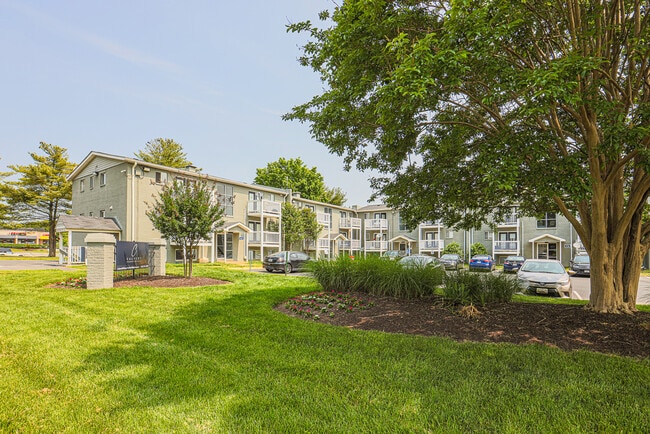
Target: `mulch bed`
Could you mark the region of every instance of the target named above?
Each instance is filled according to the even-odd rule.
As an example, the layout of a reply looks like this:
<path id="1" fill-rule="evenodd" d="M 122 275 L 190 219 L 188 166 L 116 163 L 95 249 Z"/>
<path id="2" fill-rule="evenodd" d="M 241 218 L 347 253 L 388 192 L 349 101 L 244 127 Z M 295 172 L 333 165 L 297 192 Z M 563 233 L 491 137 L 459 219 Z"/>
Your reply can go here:
<path id="1" fill-rule="evenodd" d="M 174 276 L 170 275 L 162 276 L 152 276 L 144 275 L 133 278 L 127 278 L 116 280 L 115 279 L 113 287 L 147 286 L 160 287 L 192 287 L 218 285 L 230 283 L 230 282 L 204 277 L 197 277 L 187 278 L 180 276 Z"/>
<path id="2" fill-rule="evenodd" d="M 319 322 L 356 329 L 384 331 L 382 332 L 446 337 L 462 342 L 481 342 L 546 345 L 569 351 L 583 349 L 602 353 L 644 358 L 650 357 L 650 312 L 638 312 L 634 315 L 620 314 L 600 314 L 589 311 L 580 306 L 532 303 L 503 303 L 480 307 L 474 316 L 464 315 L 455 308 L 446 305 L 438 298 L 429 298 L 406 300 L 389 297 L 376 297 L 365 294 L 353 294 L 374 305 L 370 308 L 349 312 L 337 312 L 334 317 L 322 316 Z M 287 309 L 283 303 L 275 308 L 289 315 L 304 318 Z"/>

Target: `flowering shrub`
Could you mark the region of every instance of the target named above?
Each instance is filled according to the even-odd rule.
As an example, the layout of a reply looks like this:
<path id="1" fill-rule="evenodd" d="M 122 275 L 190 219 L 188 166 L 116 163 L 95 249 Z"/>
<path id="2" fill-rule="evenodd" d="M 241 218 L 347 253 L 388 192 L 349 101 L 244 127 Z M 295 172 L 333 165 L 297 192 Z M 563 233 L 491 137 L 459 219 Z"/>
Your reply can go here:
<path id="1" fill-rule="evenodd" d="M 295 297 L 287 301 L 285 305 L 288 310 L 306 318 L 317 320 L 321 319 L 321 315 L 326 315 L 333 319 L 336 311 L 352 312 L 356 310 L 364 310 L 374 305 L 372 302 L 367 302 L 358 297 L 345 293 L 332 291 L 330 292 L 317 292 Z"/>
<path id="2" fill-rule="evenodd" d="M 86 288 L 87 286 L 87 279 L 84 277 L 77 277 L 73 278 L 69 278 L 63 281 L 57 282 L 56 285 L 59 286 L 67 287 L 80 288 Z"/>

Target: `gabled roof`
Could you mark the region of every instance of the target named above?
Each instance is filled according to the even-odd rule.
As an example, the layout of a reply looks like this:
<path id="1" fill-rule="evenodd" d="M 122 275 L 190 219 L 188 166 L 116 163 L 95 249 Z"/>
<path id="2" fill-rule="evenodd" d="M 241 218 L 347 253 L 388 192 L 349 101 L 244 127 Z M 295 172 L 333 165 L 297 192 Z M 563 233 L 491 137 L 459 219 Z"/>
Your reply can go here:
<path id="1" fill-rule="evenodd" d="M 120 233 L 121 229 L 116 221 L 111 218 L 96 217 L 72 215 L 61 215 L 57 221 L 56 232 L 65 232 L 69 231 L 76 232 L 95 232 L 116 233 Z"/>
<path id="2" fill-rule="evenodd" d="M 409 242 L 416 242 L 416 240 L 412 238 L 402 234 L 403 235 L 398 235 L 389 240 L 389 242 L 394 242 L 398 240 L 403 240 Z"/>
<path id="3" fill-rule="evenodd" d="M 544 234 L 529 240 L 530 243 L 534 243 L 539 242 L 543 240 L 551 240 L 557 242 L 565 242 L 566 240 L 562 238 L 555 236 L 551 234 Z"/>
<path id="4" fill-rule="evenodd" d="M 238 228 L 247 233 L 250 233 L 252 230 L 247 226 L 243 223 L 238 221 L 236 222 L 228 222 L 224 228 L 223 231 L 227 232 L 231 231 L 233 229 Z"/>

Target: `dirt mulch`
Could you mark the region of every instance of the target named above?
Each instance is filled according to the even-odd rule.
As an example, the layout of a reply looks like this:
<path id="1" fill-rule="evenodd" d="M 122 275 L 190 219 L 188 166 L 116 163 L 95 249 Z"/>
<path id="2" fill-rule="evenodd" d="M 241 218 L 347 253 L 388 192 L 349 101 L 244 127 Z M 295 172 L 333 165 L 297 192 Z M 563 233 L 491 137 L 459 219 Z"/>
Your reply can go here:
<path id="1" fill-rule="evenodd" d="M 318 321 L 324 323 L 356 329 L 420 335 L 446 337 L 462 342 L 504 342 L 516 344 L 540 344 L 569 351 L 583 349 L 602 353 L 644 358 L 650 358 L 650 312 L 639 312 L 633 315 L 621 314 L 597 314 L 579 306 L 532 303 L 502 303 L 479 308 L 479 312 L 470 317 L 460 314 L 457 309 L 447 306 L 438 298 L 428 298 L 412 300 L 404 300 L 387 297 L 375 297 L 364 294 L 353 294 L 358 297 L 374 304 L 369 309 L 350 312 L 336 312 L 334 317 L 323 315 Z M 275 308 L 289 315 L 303 318 L 287 309 L 282 303 Z"/>
<path id="2" fill-rule="evenodd" d="M 226 284 L 231 282 L 229 282 L 205 277 L 197 277 L 187 278 L 180 276 L 174 276 L 170 275 L 162 276 L 152 276 L 145 275 L 132 278 L 121 279 L 114 281 L 114 287 L 148 286 L 159 287 L 189 287 L 208 286 Z"/>

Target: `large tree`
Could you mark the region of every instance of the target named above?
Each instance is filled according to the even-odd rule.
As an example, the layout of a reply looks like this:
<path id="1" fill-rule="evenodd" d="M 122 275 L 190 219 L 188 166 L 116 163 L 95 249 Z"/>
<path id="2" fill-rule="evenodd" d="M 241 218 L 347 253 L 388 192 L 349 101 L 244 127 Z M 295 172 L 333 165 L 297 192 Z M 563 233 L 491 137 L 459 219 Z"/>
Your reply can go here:
<path id="1" fill-rule="evenodd" d="M 135 156 L 140 159 L 147 162 L 177 168 L 185 168 L 192 164 L 187 158 L 187 156 L 183 149 L 182 145 L 169 138 L 157 138 L 146 143 L 145 149 L 137 152 Z"/>
<path id="2" fill-rule="evenodd" d="M 300 158 L 295 158 L 286 159 L 281 157 L 277 161 L 268 163 L 266 167 L 256 169 L 256 176 L 253 182 L 259 184 L 273 187 L 289 189 L 300 193 L 302 197 L 312 200 L 326 202 L 335 205 L 343 205 L 346 199 L 343 191 L 339 188 L 329 188 L 325 186 L 323 177 L 318 171 L 316 167 L 309 168 Z"/>
<path id="3" fill-rule="evenodd" d="M 388 175 L 374 179 L 373 187 L 411 223 L 441 218 L 448 224 L 473 227 L 493 214 L 498 219 L 510 204 L 519 204 L 520 213 L 535 216 L 548 211 L 560 212 L 573 224 L 592 260 L 590 308 L 600 312 L 634 312 L 642 258 L 650 245 L 650 225 L 643 215 L 650 190 L 650 7 L 647 1 L 533 0 L 388 1 L 347 0 L 330 15 L 324 11 L 321 18 L 332 20 L 320 29 L 307 21 L 290 26 L 289 31 L 310 31 L 311 41 L 306 44 L 301 62 L 319 73 L 327 88 L 284 118 L 310 122 L 313 136 L 334 152 L 345 157 L 345 164 L 376 169 Z"/>
<path id="4" fill-rule="evenodd" d="M 223 225 L 223 208 L 215 198 L 215 191 L 204 181 L 175 181 L 164 186 L 159 194 L 146 212 L 154 227 L 161 232 L 162 236 L 173 244 L 183 248 L 184 277 L 192 277 L 194 248 L 203 240 L 207 239 L 217 228 Z"/>
<path id="5" fill-rule="evenodd" d="M 67 150 L 61 147 L 41 142 L 39 148 L 44 154 L 29 153 L 34 163 L 29 165 L 13 165 L 7 166 L 12 170 L 11 175 L 20 177 L 16 180 L 11 180 L 0 184 L 0 194 L 4 199 L 11 210 L 12 217 L 18 222 L 43 220 L 47 221 L 49 236 L 49 249 L 48 256 L 52 257 L 56 256 L 56 225 L 59 215 L 69 212 L 71 207 L 72 183 L 66 177 L 73 171 L 76 165 L 68 160 Z"/>
<path id="6" fill-rule="evenodd" d="M 284 237 L 285 250 L 295 250 L 299 248 L 304 251 L 306 242 L 311 241 L 316 241 L 323 227 L 318 223 L 316 213 L 308 208 L 301 209 L 290 203 L 286 202 L 282 204 L 282 233 Z"/>

